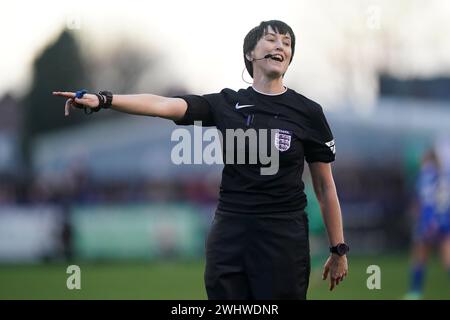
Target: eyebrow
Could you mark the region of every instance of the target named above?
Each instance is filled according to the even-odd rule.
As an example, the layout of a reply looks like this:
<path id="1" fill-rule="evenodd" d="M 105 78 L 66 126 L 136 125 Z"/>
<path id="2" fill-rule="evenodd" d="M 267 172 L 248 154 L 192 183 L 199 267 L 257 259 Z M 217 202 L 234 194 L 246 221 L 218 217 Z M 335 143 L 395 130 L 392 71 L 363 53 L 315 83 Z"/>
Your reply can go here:
<path id="1" fill-rule="evenodd" d="M 271 32 L 267 32 L 266 31 L 265 36 L 269 35 L 274 36 L 276 36 L 276 34 Z M 287 35 L 281 35 L 285 38 L 291 40 L 291 37 L 290 36 L 286 34 Z"/>

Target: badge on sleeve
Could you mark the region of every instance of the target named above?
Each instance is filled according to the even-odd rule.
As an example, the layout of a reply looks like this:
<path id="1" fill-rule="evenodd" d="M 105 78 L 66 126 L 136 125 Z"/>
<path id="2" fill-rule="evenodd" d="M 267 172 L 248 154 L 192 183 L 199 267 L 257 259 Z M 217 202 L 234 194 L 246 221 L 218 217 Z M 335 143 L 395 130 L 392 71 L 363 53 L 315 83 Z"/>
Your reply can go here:
<path id="1" fill-rule="evenodd" d="M 327 146 L 328 146 L 333 154 L 337 153 L 336 152 L 335 142 L 334 139 L 330 141 L 325 143 L 326 145 Z"/>

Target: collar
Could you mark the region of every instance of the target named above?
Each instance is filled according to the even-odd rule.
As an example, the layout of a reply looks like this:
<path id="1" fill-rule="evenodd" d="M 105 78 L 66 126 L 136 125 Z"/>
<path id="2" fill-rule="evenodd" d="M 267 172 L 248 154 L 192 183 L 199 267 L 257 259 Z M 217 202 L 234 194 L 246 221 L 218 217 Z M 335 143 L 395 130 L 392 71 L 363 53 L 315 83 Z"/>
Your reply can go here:
<path id="1" fill-rule="evenodd" d="M 276 96 L 284 94 L 287 90 L 288 89 L 287 86 L 284 86 L 284 90 L 280 93 L 276 93 L 270 94 L 272 93 L 266 93 L 259 91 L 252 85 L 252 89 L 256 92 L 264 95 L 271 96 Z"/>

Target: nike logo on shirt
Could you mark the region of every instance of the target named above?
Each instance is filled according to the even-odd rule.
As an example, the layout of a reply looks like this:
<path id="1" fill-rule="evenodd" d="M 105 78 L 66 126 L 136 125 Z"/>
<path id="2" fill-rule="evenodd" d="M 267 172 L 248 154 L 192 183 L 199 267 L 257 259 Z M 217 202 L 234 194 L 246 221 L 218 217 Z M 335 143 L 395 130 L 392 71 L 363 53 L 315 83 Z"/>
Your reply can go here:
<path id="1" fill-rule="evenodd" d="M 255 106 L 253 105 L 239 105 L 239 101 L 237 104 L 236 102 L 235 108 L 238 109 L 249 107 Z"/>

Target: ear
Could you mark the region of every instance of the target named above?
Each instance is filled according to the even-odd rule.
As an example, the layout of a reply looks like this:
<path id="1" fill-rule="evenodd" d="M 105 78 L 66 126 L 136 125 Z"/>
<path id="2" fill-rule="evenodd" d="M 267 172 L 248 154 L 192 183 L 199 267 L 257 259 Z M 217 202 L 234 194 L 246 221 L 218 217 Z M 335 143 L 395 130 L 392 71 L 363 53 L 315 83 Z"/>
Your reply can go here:
<path id="1" fill-rule="evenodd" d="M 246 55 L 246 59 L 251 62 L 253 61 L 252 55 L 251 57 L 252 51 L 251 53 L 247 53 Z"/>

